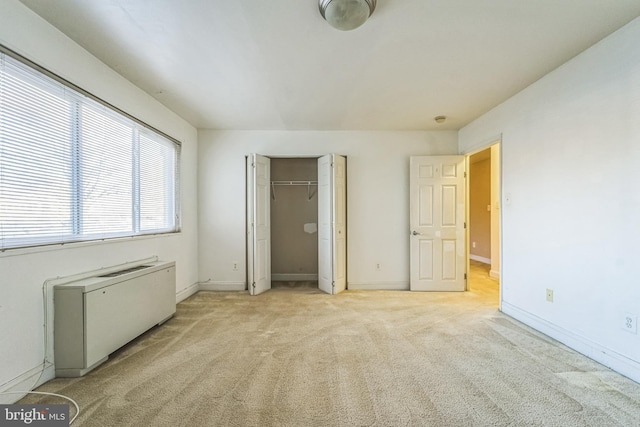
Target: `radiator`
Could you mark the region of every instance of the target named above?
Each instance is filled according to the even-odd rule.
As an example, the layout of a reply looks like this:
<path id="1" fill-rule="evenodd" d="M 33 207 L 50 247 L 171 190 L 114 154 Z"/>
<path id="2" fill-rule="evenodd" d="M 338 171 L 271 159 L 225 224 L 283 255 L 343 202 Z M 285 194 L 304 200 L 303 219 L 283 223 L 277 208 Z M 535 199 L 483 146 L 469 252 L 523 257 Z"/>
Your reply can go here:
<path id="1" fill-rule="evenodd" d="M 175 262 L 153 262 L 138 267 L 55 286 L 54 291 L 54 358 L 56 377 L 78 377 L 84 375 L 108 359 L 109 354 L 156 325 L 163 323 L 175 314 L 176 306 Z"/>

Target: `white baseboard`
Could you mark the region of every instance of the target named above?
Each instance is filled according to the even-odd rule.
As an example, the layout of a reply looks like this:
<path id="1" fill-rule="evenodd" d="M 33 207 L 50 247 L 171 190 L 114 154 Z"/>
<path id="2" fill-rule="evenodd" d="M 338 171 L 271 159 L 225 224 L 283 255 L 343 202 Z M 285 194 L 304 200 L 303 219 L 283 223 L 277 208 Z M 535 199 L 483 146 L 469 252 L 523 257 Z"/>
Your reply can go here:
<path id="1" fill-rule="evenodd" d="M 199 291 L 241 291 L 246 290 L 246 283 L 244 282 L 209 281 L 205 282 L 199 282 Z"/>
<path id="2" fill-rule="evenodd" d="M 558 341 L 578 352 L 615 371 L 635 381 L 640 383 L 640 362 L 631 359 L 586 338 L 556 325 L 503 301 L 501 307 L 501 311 L 510 316 Z"/>
<path id="3" fill-rule="evenodd" d="M 486 264 L 491 264 L 491 259 L 472 254 L 469 254 L 469 259 L 473 260 Z"/>
<path id="4" fill-rule="evenodd" d="M 43 370 L 43 365 L 39 365 L 22 374 L 9 382 L 4 384 L 0 388 L 0 404 L 13 404 L 26 395 L 22 392 L 30 391 L 47 382 L 55 378 L 55 368 L 53 364 L 47 363 Z"/>
<path id="5" fill-rule="evenodd" d="M 348 290 L 409 290 L 409 282 L 369 282 L 363 283 L 353 282 L 349 282 L 347 286 Z"/>
<path id="6" fill-rule="evenodd" d="M 498 270 L 490 270 L 489 275 L 489 276 L 496 279 L 500 279 L 500 271 Z"/>
<path id="7" fill-rule="evenodd" d="M 281 273 L 271 274 L 271 280 L 274 281 L 318 281 L 318 274 L 293 274 Z"/>
<path id="8" fill-rule="evenodd" d="M 200 289 L 200 285 L 199 283 L 195 283 L 176 293 L 176 304 L 184 300 L 198 292 Z"/>

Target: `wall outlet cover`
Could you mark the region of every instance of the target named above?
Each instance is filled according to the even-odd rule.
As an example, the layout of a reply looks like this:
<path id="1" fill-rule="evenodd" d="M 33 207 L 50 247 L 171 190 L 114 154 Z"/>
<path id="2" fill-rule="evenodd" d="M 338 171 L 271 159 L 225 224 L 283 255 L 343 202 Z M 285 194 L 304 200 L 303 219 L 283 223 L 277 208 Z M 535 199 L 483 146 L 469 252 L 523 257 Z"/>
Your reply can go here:
<path id="1" fill-rule="evenodd" d="M 630 313 L 625 313 L 624 318 L 624 320 L 623 329 L 628 332 L 633 334 L 637 334 L 637 315 Z"/>

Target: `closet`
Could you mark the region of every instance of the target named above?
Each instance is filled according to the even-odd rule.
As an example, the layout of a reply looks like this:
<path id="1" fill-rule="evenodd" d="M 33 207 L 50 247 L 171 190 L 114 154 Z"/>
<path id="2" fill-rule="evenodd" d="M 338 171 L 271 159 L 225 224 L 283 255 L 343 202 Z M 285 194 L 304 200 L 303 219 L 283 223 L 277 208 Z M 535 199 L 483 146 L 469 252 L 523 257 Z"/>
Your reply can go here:
<path id="1" fill-rule="evenodd" d="M 306 286 L 312 281 L 317 289 L 318 271 L 318 173 L 318 163 L 316 158 L 272 158 L 270 183 L 271 187 L 270 215 L 271 221 L 271 274 L 272 282 L 286 282 L 293 286 L 293 282 Z"/>
<path id="2" fill-rule="evenodd" d="M 247 158 L 247 282 L 250 294 L 257 295 L 270 289 L 272 282 L 308 282 L 317 281 L 319 289 L 327 293 L 336 294 L 346 289 L 346 157 L 330 154 L 317 158 L 271 158 L 257 154 L 250 154 Z"/>

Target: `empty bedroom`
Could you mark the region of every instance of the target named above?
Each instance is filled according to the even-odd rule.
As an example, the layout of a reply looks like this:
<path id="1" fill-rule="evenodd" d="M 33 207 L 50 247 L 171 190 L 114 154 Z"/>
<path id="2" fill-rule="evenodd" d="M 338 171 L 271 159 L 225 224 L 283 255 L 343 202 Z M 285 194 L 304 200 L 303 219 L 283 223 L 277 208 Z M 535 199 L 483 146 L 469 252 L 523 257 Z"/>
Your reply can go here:
<path id="1" fill-rule="evenodd" d="M 639 227 L 640 195 L 632 183 L 640 181 L 640 3 L 636 0 L 489 1 L 429 0 L 192 0 L 3 0 L 0 4 L 0 425 L 113 426 L 514 426 L 640 426 L 640 291 L 635 268 Z"/>

